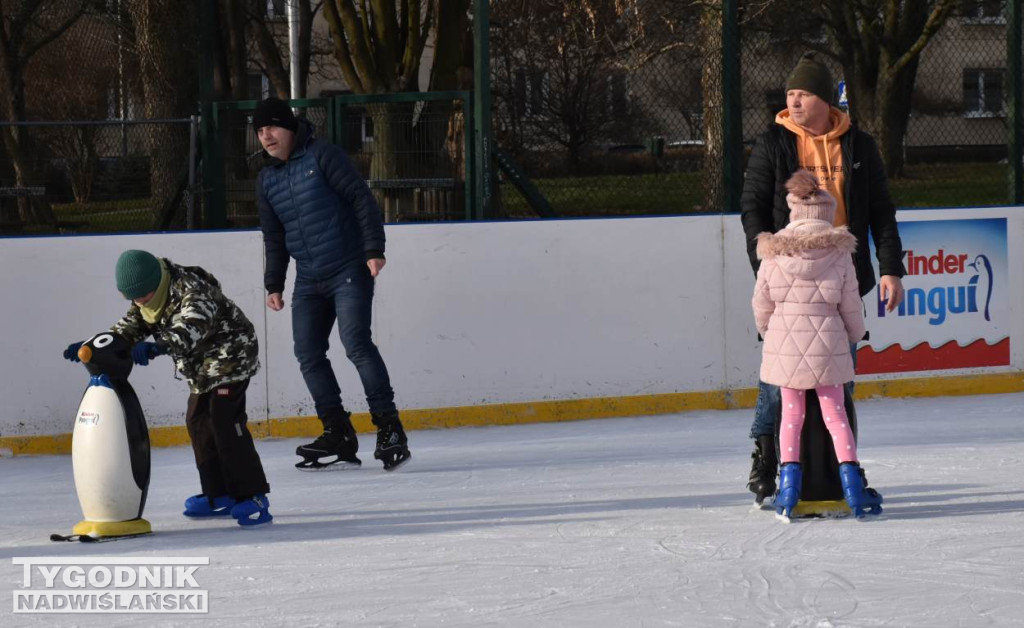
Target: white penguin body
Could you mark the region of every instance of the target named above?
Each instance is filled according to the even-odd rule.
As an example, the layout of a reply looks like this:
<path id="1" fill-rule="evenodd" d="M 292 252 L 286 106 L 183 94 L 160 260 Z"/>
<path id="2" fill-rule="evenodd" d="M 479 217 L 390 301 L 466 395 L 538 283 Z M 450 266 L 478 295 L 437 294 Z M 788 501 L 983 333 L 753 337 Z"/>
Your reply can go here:
<path id="1" fill-rule="evenodd" d="M 120 336 L 108 332 L 99 334 L 84 343 L 77 354 L 91 376 L 76 416 L 72 437 L 72 461 L 76 489 L 84 519 L 73 528 L 74 535 L 97 537 L 136 535 L 152 532 L 149 522 L 142 518 L 150 477 L 150 446 L 147 426 L 137 395 L 127 380 L 133 366 L 128 342 Z"/>
<path id="2" fill-rule="evenodd" d="M 87 388 L 80 405 L 73 432 L 72 457 L 76 490 L 83 514 L 86 520 L 106 522 L 130 520 L 140 516 L 144 490 L 138 486 L 133 471 L 126 422 L 125 410 L 117 393 L 108 383 L 93 383 Z"/>

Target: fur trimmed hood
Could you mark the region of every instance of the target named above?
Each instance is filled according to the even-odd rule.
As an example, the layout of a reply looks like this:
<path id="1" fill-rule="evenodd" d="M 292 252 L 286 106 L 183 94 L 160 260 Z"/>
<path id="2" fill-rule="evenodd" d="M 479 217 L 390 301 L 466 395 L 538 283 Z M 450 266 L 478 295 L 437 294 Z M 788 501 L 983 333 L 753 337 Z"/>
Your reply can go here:
<path id="1" fill-rule="evenodd" d="M 816 250 L 835 249 L 842 253 L 853 254 L 856 250 L 856 238 L 845 226 L 839 227 L 829 227 L 817 229 L 785 229 L 777 233 L 763 232 L 757 236 L 757 246 L 756 250 L 758 259 L 767 259 L 779 256 L 796 256 Z"/>
<path id="2" fill-rule="evenodd" d="M 856 249 L 856 239 L 845 226 L 835 227 L 823 221 L 808 220 L 791 223 L 786 229 L 774 234 L 767 232 L 759 234 L 756 251 L 759 259 L 766 260 L 771 259 L 788 274 L 807 279 L 816 278 L 838 263 L 841 257 L 853 255 Z"/>

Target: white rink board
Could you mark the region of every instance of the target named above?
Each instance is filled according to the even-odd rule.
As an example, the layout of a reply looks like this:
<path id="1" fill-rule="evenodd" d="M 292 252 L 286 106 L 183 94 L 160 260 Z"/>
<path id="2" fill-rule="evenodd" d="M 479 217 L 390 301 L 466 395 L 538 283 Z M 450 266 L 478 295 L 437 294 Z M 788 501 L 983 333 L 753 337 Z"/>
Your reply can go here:
<path id="1" fill-rule="evenodd" d="M 623 219 L 387 225 L 387 266 L 377 285 L 372 332 L 390 370 L 399 408 L 424 408 L 748 388 L 755 385 L 760 348 L 749 311 L 754 277 L 747 262 L 740 219 L 736 214 Z M 107 328 L 128 309 L 113 283 L 113 264 L 122 250 L 139 247 L 182 264 L 203 266 L 213 274 L 254 323 L 260 337 L 262 369 L 249 388 L 250 420 L 314 414 L 292 351 L 289 280 L 284 311 L 275 313 L 264 308 L 262 248 L 259 231 L 7 238 L 0 245 L 0 290 L 20 306 L 4 308 L 0 347 L 0 436 L 68 433 L 88 376 L 83 368 L 60 358 L 66 344 Z M 188 391 L 183 381 L 174 380 L 172 362 L 163 356 L 131 375 L 150 425 L 181 425 Z M 900 212 L 900 220 L 998 216 L 1008 217 L 1009 267 L 1020 268 L 1024 219 L 1019 208 Z M 344 402 L 353 412 L 367 409 L 357 377 L 334 335 L 330 355 L 341 384 Z M 1022 321 L 1014 322 L 1009 371 L 1024 368 Z M 1024 311 L 1020 280 L 1012 286 L 1013 311 Z"/>

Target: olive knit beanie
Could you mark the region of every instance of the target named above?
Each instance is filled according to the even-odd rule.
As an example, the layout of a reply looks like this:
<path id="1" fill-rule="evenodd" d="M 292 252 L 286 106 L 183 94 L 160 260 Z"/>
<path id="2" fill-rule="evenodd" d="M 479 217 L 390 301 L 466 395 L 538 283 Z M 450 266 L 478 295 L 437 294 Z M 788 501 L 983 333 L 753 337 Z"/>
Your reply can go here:
<path id="1" fill-rule="evenodd" d="M 803 55 L 786 81 L 785 88 L 786 92 L 796 89 L 807 91 L 819 97 L 827 103 L 831 104 L 833 97 L 833 83 L 831 73 L 825 64 L 816 59 L 814 52 L 808 52 Z"/>
<path id="2" fill-rule="evenodd" d="M 149 252 L 138 250 L 127 250 L 121 254 L 117 261 L 115 269 L 115 278 L 118 291 L 127 299 L 132 300 L 146 295 L 156 290 L 160 283 L 162 275 L 162 269 L 159 260 Z"/>

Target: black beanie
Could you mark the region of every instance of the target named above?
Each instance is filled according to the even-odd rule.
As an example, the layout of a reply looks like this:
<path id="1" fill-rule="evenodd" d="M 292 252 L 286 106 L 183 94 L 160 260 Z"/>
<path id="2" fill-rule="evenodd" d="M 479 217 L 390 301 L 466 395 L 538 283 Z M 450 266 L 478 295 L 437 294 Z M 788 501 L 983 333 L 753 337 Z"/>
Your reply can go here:
<path id="1" fill-rule="evenodd" d="M 833 97 L 833 84 L 831 74 L 826 65 L 817 59 L 812 51 L 803 55 L 786 81 L 785 92 L 796 89 L 807 91 L 819 97 L 827 103 L 831 104 Z"/>
<path id="2" fill-rule="evenodd" d="M 257 131 L 264 126 L 275 126 L 296 132 L 298 128 L 298 122 L 290 107 L 281 99 L 272 97 L 260 102 L 257 106 L 253 115 L 253 129 Z"/>

